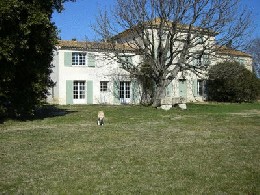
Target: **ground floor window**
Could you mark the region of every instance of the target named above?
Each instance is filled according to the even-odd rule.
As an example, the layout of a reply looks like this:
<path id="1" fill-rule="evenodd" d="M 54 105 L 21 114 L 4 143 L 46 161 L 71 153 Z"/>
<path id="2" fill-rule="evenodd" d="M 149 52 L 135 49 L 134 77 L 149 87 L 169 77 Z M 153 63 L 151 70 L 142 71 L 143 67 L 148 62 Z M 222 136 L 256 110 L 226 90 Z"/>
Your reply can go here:
<path id="1" fill-rule="evenodd" d="M 120 84 L 119 88 L 120 102 L 123 103 L 130 103 L 130 82 L 128 81 L 121 81 Z"/>
<path id="2" fill-rule="evenodd" d="M 82 103 L 79 101 L 77 102 L 77 100 L 82 100 L 81 101 L 85 100 L 85 81 L 74 81 L 73 84 L 73 95 L 74 103 Z"/>
<path id="3" fill-rule="evenodd" d="M 207 93 L 207 84 L 206 80 L 198 80 L 197 83 L 197 87 L 198 95 L 201 96 L 205 96 Z"/>
<path id="4" fill-rule="evenodd" d="M 100 92 L 107 92 L 108 90 L 108 81 L 100 81 Z"/>

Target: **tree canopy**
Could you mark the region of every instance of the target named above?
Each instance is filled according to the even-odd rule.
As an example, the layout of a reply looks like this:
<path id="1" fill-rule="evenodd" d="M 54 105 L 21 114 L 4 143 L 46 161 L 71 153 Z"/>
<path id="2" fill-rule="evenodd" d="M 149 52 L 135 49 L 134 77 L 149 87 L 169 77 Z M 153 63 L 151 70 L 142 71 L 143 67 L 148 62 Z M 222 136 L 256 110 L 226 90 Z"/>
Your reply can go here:
<path id="1" fill-rule="evenodd" d="M 253 59 L 254 66 L 254 70 L 258 78 L 260 78 L 260 38 L 256 38 L 252 40 L 251 40 L 249 44 L 248 42 L 248 46 L 247 51 L 252 55 Z"/>
<path id="2" fill-rule="evenodd" d="M 252 72 L 248 70 L 238 62 L 230 62 L 226 62 L 220 63 L 210 68 L 209 72 L 208 91 L 209 99 L 214 101 L 227 102 L 249 102 L 257 100 L 260 93 L 260 82 Z"/>
<path id="3" fill-rule="evenodd" d="M 48 88 L 53 85 L 53 83 L 50 78 L 52 57 L 53 51 L 57 38 L 56 27 L 51 21 L 51 16 L 55 8 L 60 12 L 62 9 L 62 4 L 66 1 L 56 0 L 2 0 L 0 3 L 0 64 L 0 98 L 0 111 L 3 116 L 3 112 L 17 116 L 23 116 L 33 114 L 34 110 L 44 101 L 48 92 Z"/>

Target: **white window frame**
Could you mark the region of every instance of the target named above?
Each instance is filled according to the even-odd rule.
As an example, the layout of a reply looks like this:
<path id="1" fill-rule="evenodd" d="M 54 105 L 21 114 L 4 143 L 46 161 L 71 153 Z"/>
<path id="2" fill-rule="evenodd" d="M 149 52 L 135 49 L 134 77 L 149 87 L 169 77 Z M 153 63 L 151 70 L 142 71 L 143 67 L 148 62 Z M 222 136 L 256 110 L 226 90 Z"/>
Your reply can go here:
<path id="1" fill-rule="evenodd" d="M 121 67 L 127 66 L 131 66 L 133 63 L 133 55 L 122 55 L 120 56 L 119 57 L 119 62 L 121 63 Z"/>
<path id="2" fill-rule="evenodd" d="M 206 96 L 206 80 L 197 80 L 197 94 L 200 96 Z"/>
<path id="3" fill-rule="evenodd" d="M 76 104 L 82 104 L 86 103 L 86 81 L 79 80 L 75 80 L 74 82 L 73 80 L 73 103 Z"/>
<path id="4" fill-rule="evenodd" d="M 120 81 L 119 86 L 119 94 L 120 102 L 124 104 L 130 103 L 131 99 L 131 82 L 129 81 Z"/>
<path id="5" fill-rule="evenodd" d="M 210 63 L 209 55 L 207 54 L 202 55 L 200 59 L 200 55 L 198 54 L 196 54 L 194 58 L 194 63 L 193 61 L 194 65 L 194 66 L 207 65 Z"/>
<path id="6" fill-rule="evenodd" d="M 106 81 L 100 81 L 100 92 L 108 92 L 108 83 L 110 82 Z"/>
<path id="7" fill-rule="evenodd" d="M 86 66 L 86 53 L 82 52 L 72 52 L 72 66 Z"/>

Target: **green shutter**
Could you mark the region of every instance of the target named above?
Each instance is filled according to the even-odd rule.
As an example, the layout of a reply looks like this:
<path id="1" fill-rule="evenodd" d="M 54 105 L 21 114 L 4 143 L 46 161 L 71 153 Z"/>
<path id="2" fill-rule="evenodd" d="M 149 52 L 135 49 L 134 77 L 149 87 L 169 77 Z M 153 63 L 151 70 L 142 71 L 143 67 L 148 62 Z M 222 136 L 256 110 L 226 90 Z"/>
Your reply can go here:
<path id="1" fill-rule="evenodd" d="M 95 67 L 95 55 L 91 54 L 88 54 L 88 67 Z"/>
<path id="2" fill-rule="evenodd" d="M 64 66 L 68 67 L 72 66 L 72 52 L 64 52 Z"/>
<path id="3" fill-rule="evenodd" d="M 94 81 L 91 80 L 87 81 L 87 104 L 93 104 L 93 82 Z"/>
<path id="4" fill-rule="evenodd" d="M 186 80 L 179 80 L 179 95 L 180 97 L 187 98 L 187 84 Z"/>
<path id="5" fill-rule="evenodd" d="M 132 93 L 131 94 L 132 98 L 131 96 L 132 102 L 132 103 L 137 104 L 138 102 L 138 96 L 139 92 L 138 88 L 138 84 L 137 80 L 133 80 L 131 83 L 131 91 Z"/>
<path id="6" fill-rule="evenodd" d="M 195 96 L 193 97 L 198 96 L 198 84 L 197 86 L 198 82 L 197 84 L 197 79 L 194 79 L 193 82 L 193 94 Z"/>
<path id="7" fill-rule="evenodd" d="M 66 80 L 66 104 L 73 104 L 73 81 L 71 80 Z"/>
<path id="8" fill-rule="evenodd" d="M 192 59 L 192 66 L 196 66 L 197 64 L 195 57 Z"/>
<path id="9" fill-rule="evenodd" d="M 172 81 L 166 88 L 166 96 L 171 97 L 173 96 L 173 88 Z"/>
<path id="10" fill-rule="evenodd" d="M 114 102 L 115 104 L 119 104 L 120 103 L 119 90 L 119 83 L 120 85 L 119 81 L 114 81 L 113 86 L 113 90 Z"/>
<path id="11" fill-rule="evenodd" d="M 128 62 L 131 66 L 133 63 L 132 56 L 127 56 L 126 58 L 126 62 Z"/>

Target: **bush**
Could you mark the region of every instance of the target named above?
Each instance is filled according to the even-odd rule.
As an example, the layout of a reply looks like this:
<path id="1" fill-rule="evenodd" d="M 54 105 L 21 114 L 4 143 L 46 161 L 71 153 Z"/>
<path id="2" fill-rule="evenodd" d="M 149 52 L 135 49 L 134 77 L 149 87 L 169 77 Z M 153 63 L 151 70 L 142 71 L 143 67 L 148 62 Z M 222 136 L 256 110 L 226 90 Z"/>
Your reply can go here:
<path id="1" fill-rule="evenodd" d="M 253 73 L 237 62 L 224 62 L 216 65 L 210 68 L 209 72 L 209 76 L 208 89 L 209 100 L 215 101 L 226 102 L 251 102 L 257 100 L 260 93 L 259 89 L 260 87 L 260 82 Z"/>

